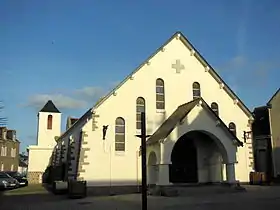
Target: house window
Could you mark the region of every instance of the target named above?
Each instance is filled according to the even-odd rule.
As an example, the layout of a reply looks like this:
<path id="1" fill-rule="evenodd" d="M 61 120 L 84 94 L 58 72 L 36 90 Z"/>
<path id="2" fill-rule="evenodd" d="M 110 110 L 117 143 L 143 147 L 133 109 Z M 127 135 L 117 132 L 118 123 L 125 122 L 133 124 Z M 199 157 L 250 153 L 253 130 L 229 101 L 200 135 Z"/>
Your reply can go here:
<path id="1" fill-rule="evenodd" d="M 14 171 L 14 165 L 12 163 L 11 167 L 11 171 Z"/>
<path id="2" fill-rule="evenodd" d="M 157 79 L 156 82 L 156 109 L 160 109 L 161 110 L 165 109 L 165 100 L 164 85 L 164 81 L 161 79 Z"/>
<path id="3" fill-rule="evenodd" d="M 11 157 L 16 157 L 16 148 L 11 148 Z"/>
<path id="4" fill-rule="evenodd" d="M 214 103 L 211 103 L 211 109 L 215 112 L 218 117 L 219 115 L 219 108 L 217 103 L 216 102 L 212 102 Z"/>
<path id="5" fill-rule="evenodd" d="M 123 118 L 119 117 L 118 117 L 115 122 L 115 151 L 125 151 L 125 120 Z"/>
<path id="6" fill-rule="evenodd" d="M 198 82 L 194 82 L 192 86 L 193 90 L 193 99 L 200 98 L 201 97 L 201 93 L 200 84 Z"/>
<path id="7" fill-rule="evenodd" d="M 52 129 L 53 117 L 52 115 L 48 115 L 47 122 L 47 129 L 50 130 Z"/>
<path id="8" fill-rule="evenodd" d="M 6 146 L 2 146 L 1 149 L 1 156 L 7 156 L 7 147 Z"/>
<path id="9" fill-rule="evenodd" d="M 142 97 L 138 97 L 136 101 L 136 129 L 141 129 L 141 112 L 145 112 L 145 99 Z"/>
<path id="10" fill-rule="evenodd" d="M 4 163 L 1 163 L 1 171 L 4 171 Z"/>
<path id="11" fill-rule="evenodd" d="M 236 137 L 236 127 L 235 123 L 231 122 L 229 124 L 229 129 Z"/>

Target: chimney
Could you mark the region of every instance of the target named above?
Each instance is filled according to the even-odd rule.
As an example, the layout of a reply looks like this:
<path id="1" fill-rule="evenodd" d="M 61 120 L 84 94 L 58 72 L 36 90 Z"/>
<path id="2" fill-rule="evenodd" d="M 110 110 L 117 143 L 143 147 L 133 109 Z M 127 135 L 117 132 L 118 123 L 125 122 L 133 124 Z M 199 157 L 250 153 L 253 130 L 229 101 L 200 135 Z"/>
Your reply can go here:
<path id="1" fill-rule="evenodd" d="M 6 137 L 7 135 L 7 139 L 15 141 L 16 139 L 16 131 L 14 130 L 8 130 L 7 133 Z"/>
<path id="2" fill-rule="evenodd" d="M 79 118 L 68 117 L 67 119 L 66 130 L 68 130 Z"/>
<path id="3" fill-rule="evenodd" d="M 7 128 L 5 127 L 0 127 L 0 137 L 2 140 L 6 140 L 6 136 Z"/>

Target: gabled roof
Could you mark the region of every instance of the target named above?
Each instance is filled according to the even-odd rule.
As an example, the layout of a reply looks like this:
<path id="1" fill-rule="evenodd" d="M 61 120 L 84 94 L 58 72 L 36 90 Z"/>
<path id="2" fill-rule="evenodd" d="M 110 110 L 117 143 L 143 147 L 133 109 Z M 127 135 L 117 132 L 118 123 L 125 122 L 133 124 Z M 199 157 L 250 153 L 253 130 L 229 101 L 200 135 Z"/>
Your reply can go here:
<path id="1" fill-rule="evenodd" d="M 53 100 L 49 100 L 45 105 L 39 112 L 45 112 L 56 113 L 60 113 L 60 112 L 56 107 L 52 101 Z"/>
<path id="2" fill-rule="evenodd" d="M 189 113 L 195 106 L 199 103 L 210 112 L 212 117 L 213 117 L 220 122 L 220 125 L 222 129 L 223 129 L 237 142 L 238 146 L 243 146 L 243 144 L 229 129 L 221 119 L 217 115 L 208 105 L 203 99 L 204 98 L 199 98 L 179 106 L 170 116 L 154 133 L 147 141 L 147 144 L 151 144 L 163 140 L 168 137 L 168 136 L 173 130 Z"/>
<path id="3" fill-rule="evenodd" d="M 93 108 L 97 108 L 98 107 L 106 100 L 119 88 L 127 81 L 150 60 L 163 48 L 170 42 L 175 38 L 178 37 L 186 47 L 190 50 L 194 50 L 195 52 L 194 56 L 196 57 L 205 68 L 209 69 L 209 72 L 215 80 L 219 83 L 224 85 L 224 89 L 229 95 L 232 99 L 237 99 L 238 103 L 237 104 L 244 112 L 247 116 L 253 119 L 253 116 L 251 112 L 246 106 L 230 88 L 222 79 L 206 60 L 203 57 L 198 51 L 187 39 L 181 32 L 177 32 L 170 38 L 161 46 L 150 56 L 140 65 L 130 74 L 118 85 L 111 91 L 108 94 L 101 98 L 99 100 L 94 106 Z"/>
<path id="4" fill-rule="evenodd" d="M 280 87 L 274 94 L 268 102 L 267 104 L 270 105 L 272 101 L 280 92 Z"/>

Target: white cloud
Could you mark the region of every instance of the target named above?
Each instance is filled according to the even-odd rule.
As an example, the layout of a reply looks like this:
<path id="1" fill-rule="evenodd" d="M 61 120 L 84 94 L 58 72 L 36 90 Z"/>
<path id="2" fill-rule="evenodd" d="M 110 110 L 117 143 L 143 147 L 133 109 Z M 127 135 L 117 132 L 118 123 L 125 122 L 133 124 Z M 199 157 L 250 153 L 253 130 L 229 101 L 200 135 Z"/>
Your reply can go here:
<path id="1" fill-rule="evenodd" d="M 104 89 L 100 87 L 89 86 L 78 89 L 66 91 L 58 91 L 61 93 L 49 93 L 37 94 L 31 95 L 28 99 L 26 103 L 22 104 L 22 106 L 26 106 L 33 107 L 37 109 L 39 109 L 43 107 L 45 103 L 49 100 L 52 100 L 59 109 L 77 109 L 89 107 L 103 95 L 104 95 Z"/>
<path id="2" fill-rule="evenodd" d="M 99 87 L 90 86 L 86 87 L 85 87 L 81 89 L 75 90 L 74 93 L 76 96 L 84 100 L 91 101 L 92 101 L 100 97 L 104 94 L 104 92 L 103 88 Z"/>
<path id="3" fill-rule="evenodd" d="M 37 94 L 30 97 L 29 98 L 26 104 L 23 105 L 37 108 L 42 108 L 44 105 L 48 100 L 52 100 L 56 106 L 60 109 L 75 109 L 84 108 L 87 106 L 87 102 L 83 100 L 76 99 L 69 96 L 64 95 L 60 94 Z"/>

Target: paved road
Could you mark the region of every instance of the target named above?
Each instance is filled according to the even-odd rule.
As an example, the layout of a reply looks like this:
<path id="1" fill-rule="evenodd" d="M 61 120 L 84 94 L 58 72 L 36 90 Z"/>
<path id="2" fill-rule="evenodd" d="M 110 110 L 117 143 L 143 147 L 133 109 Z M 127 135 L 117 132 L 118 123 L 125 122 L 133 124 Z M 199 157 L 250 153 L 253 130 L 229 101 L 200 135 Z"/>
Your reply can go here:
<path id="1" fill-rule="evenodd" d="M 249 187 L 247 192 L 217 194 L 211 195 L 180 197 L 149 197 L 148 202 L 149 206 L 148 207 L 149 210 L 181 210 L 185 209 L 194 210 L 246 210 L 250 209 L 257 210 L 276 210 L 280 209 L 280 186 L 275 186 L 273 187 Z M 141 195 L 137 194 L 129 195 L 103 197 L 88 197 L 84 199 L 74 200 L 69 200 L 59 196 L 47 195 L 41 196 L 37 195 L 23 196 L 19 197 L 13 196 L 3 196 L 0 200 L 0 209 L 3 210 L 56 210 L 114 210 L 141 210 Z"/>

